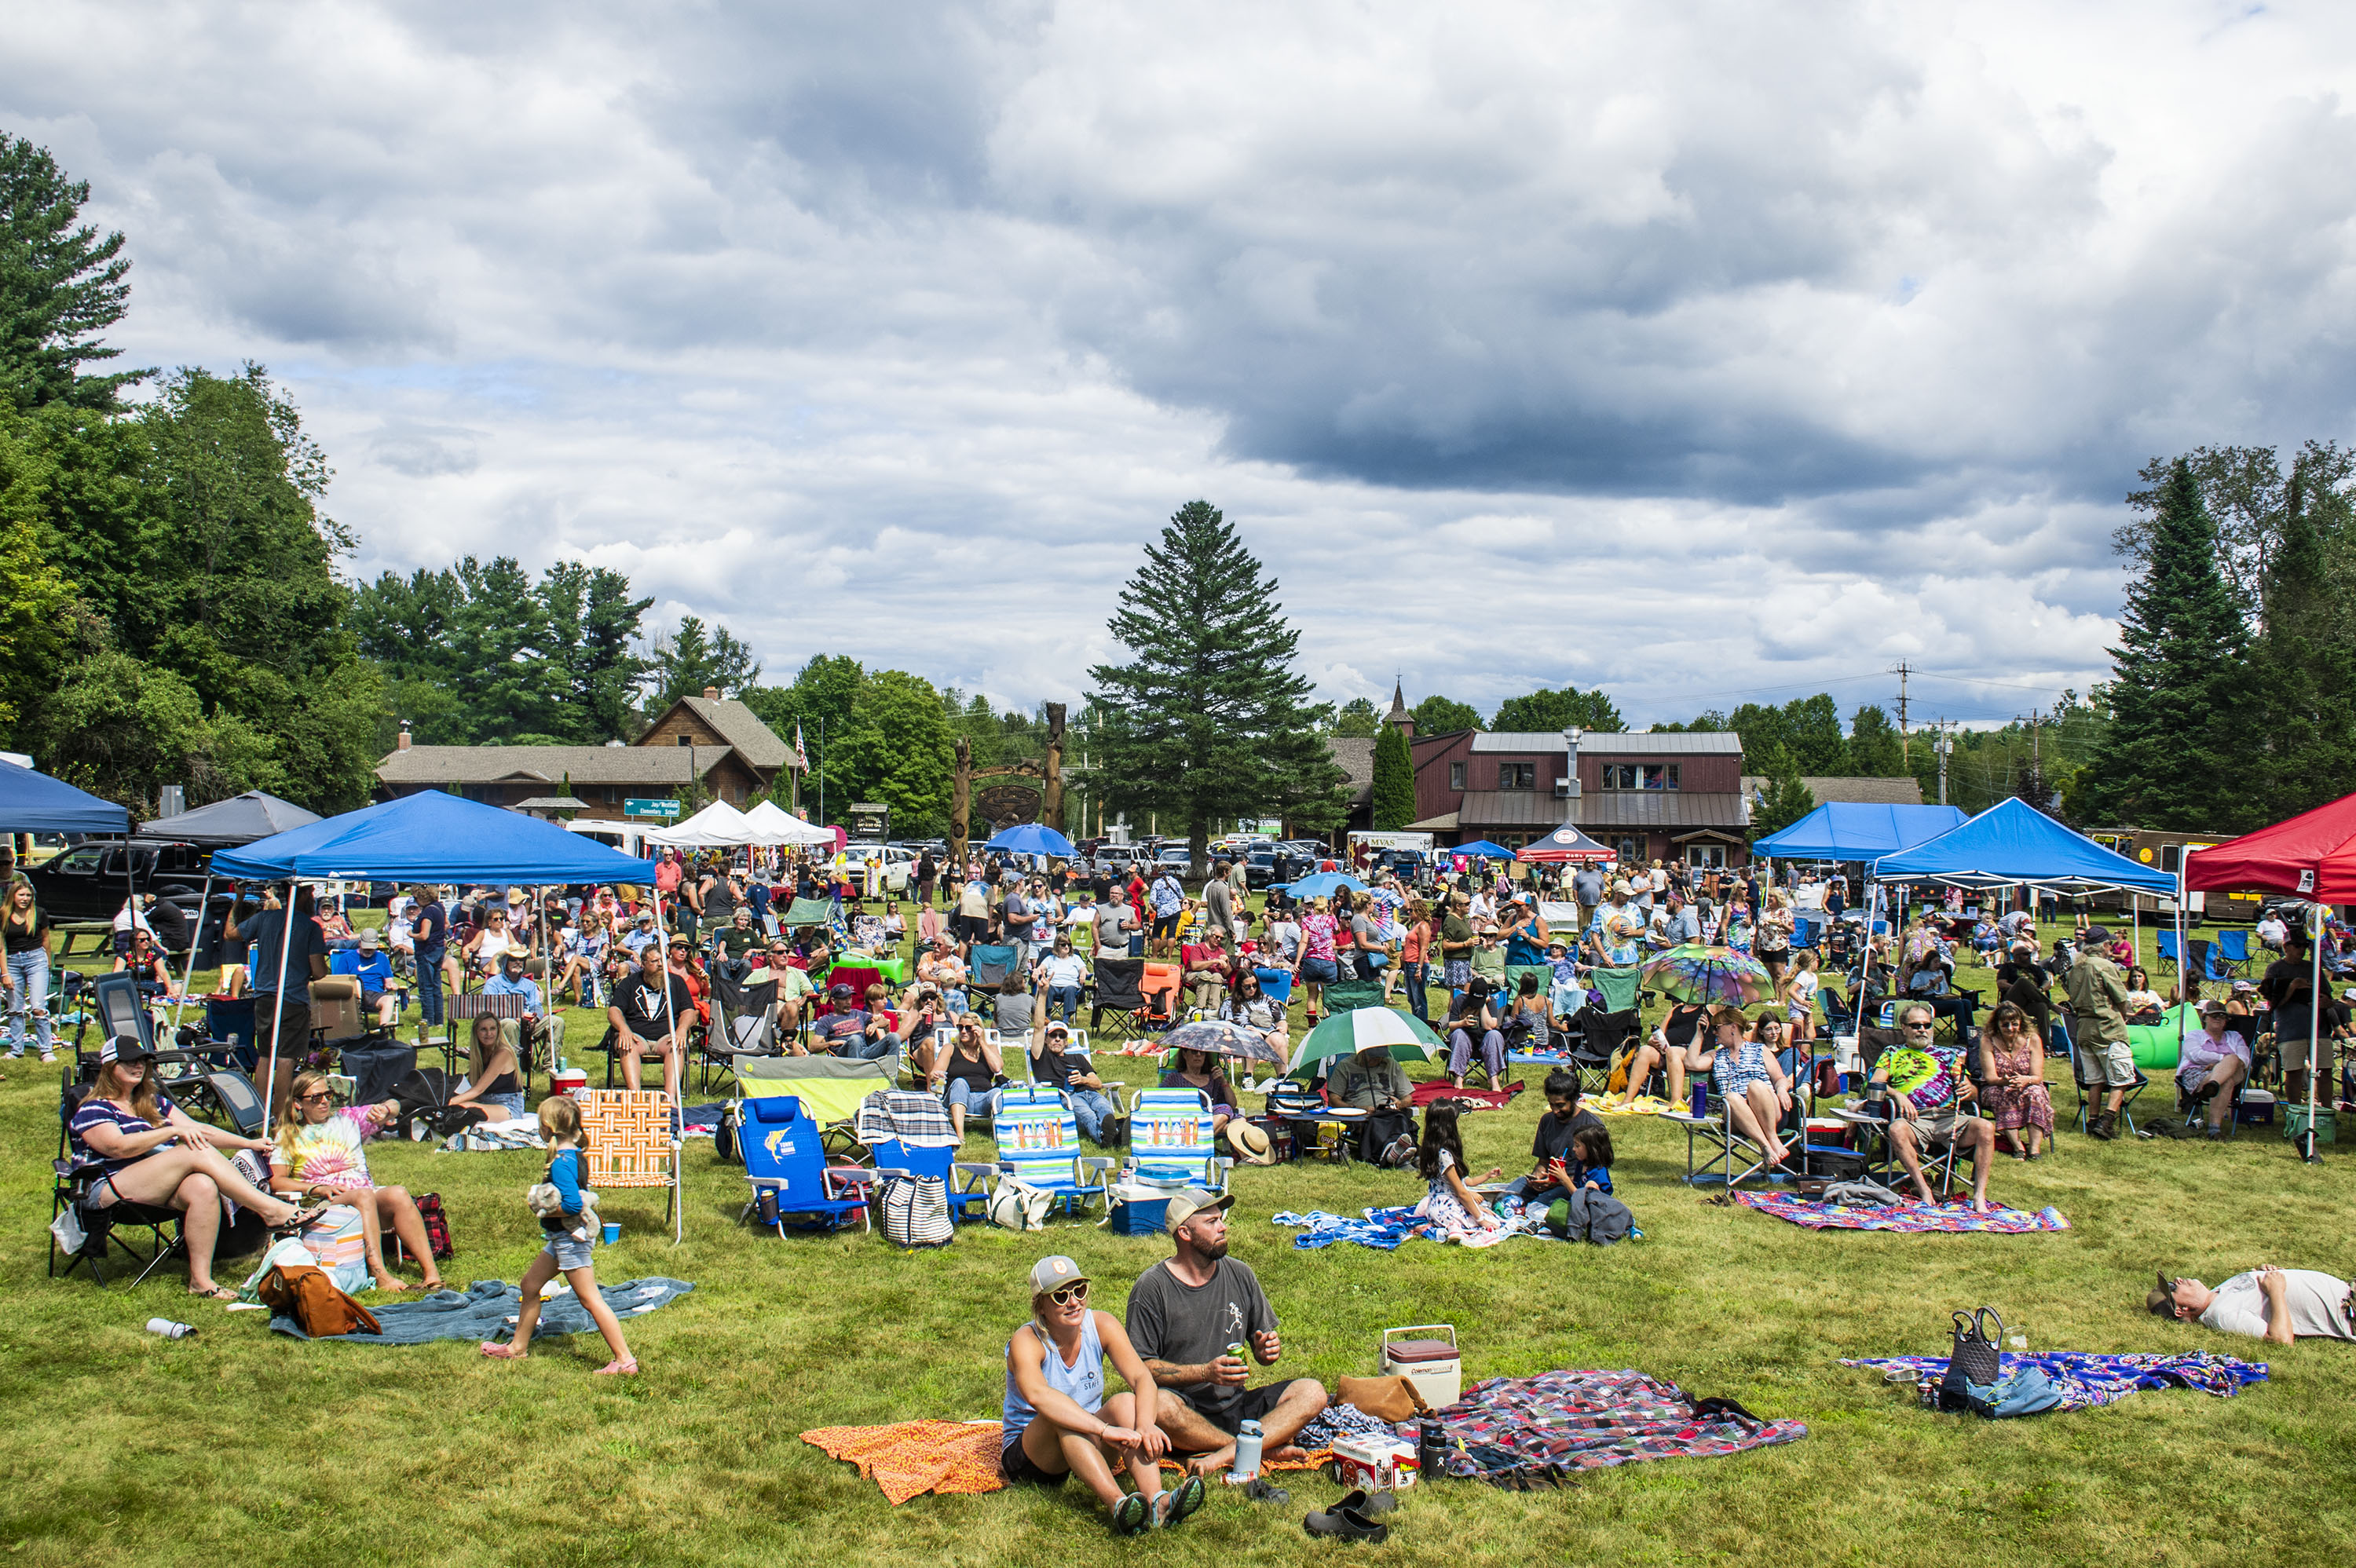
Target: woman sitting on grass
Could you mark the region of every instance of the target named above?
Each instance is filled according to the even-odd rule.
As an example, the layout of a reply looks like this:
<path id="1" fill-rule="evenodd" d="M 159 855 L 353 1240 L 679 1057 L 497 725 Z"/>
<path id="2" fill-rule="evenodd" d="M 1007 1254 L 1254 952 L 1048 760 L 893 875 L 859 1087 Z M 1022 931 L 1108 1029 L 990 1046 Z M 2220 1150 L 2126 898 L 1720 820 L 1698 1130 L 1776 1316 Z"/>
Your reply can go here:
<path id="1" fill-rule="evenodd" d="M 1427 1109 L 1424 1133 L 1419 1154 L 1419 1174 L 1427 1181 L 1427 1195 L 1418 1212 L 1440 1232 L 1440 1238 L 1480 1244 L 1487 1233 L 1500 1232 L 1504 1223 L 1465 1180 L 1457 1102 L 1440 1099 Z M 1480 1180 L 1494 1181 L 1503 1172 L 1498 1167 Z"/>
<path id="2" fill-rule="evenodd" d="M 225 1198 L 255 1210 L 273 1231 L 294 1232 L 324 1213 L 327 1204 L 300 1207 L 254 1187 L 220 1150 L 224 1147 L 266 1152 L 273 1146 L 196 1122 L 157 1091 L 153 1051 L 132 1035 L 110 1040 L 100 1047 L 98 1075 L 69 1122 L 75 1163 L 101 1165 L 102 1170 L 91 1199 L 102 1211 L 123 1202 L 181 1211 L 189 1295 L 228 1301 L 237 1293 L 215 1283 L 210 1273 Z"/>
<path id="3" fill-rule="evenodd" d="M 369 1172 L 363 1140 L 390 1125 L 399 1114 L 396 1101 L 337 1109 L 327 1072 L 307 1071 L 295 1075 L 289 1098 L 281 1107 L 271 1157 L 273 1189 L 281 1194 L 353 1208 L 361 1215 L 367 1264 L 379 1290 L 405 1292 L 410 1286 L 389 1270 L 383 1256 L 382 1232 L 389 1225 L 423 1271 L 423 1289 L 439 1289 L 442 1284 L 421 1214 L 405 1188 L 375 1186 Z"/>

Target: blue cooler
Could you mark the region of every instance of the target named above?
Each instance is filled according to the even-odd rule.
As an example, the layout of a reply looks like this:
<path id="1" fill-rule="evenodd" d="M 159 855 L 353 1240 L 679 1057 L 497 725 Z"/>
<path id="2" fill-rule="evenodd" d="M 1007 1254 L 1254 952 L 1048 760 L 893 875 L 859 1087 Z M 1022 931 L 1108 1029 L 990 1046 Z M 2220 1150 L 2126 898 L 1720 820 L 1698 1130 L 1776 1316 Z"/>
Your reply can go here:
<path id="1" fill-rule="evenodd" d="M 1109 1229 L 1113 1233 L 1127 1236 L 1151 1235 L 1162 1232 L 1165 1228 L 1166 1199 L 1116 1202 L 1110 1208 Z"/>

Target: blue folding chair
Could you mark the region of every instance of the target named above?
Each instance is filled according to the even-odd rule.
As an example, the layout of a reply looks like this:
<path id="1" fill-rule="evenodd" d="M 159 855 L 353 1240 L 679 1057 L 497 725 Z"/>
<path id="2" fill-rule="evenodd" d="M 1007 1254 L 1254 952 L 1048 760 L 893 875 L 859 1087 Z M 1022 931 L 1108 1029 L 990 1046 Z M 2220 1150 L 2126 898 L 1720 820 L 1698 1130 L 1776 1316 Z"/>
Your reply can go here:
<path id="1" fill-rule="evenodd" d="M 1084 1219 L 1089 1204 L 1105 1205 L 1108 1178 L 1117 1163 L 1112 1158 L 1085 1154 L 1075 1115 L 1060 1092 L 1042 1084 L 1010 1084 L 999 1091 L 999 1108 L 992 1120 L 996 1158 L 992 1165 L 959 1166 L 963 1169 L 991 1179 L 993 1194 L 998 1184 L 1010 1178 L 1051 1196 L 1050 1212 L 1060 1208 Z"/>
<path id="2" fill-rule="evenodd" d="M 744 1100 L 738 1142 L 753 1193 L 739 1221 L 764 1209 L 765 1197 L 774 1197 L 774 1209 L 760 1221 L 782 1236 L 788 1220 L 799 1221 L 797 1228 L 832 1231 L 849 1224 L 854 1217 L 870 1226 L 868 1202 L 858 1192 L 866 1171 L 834 1171 L 827 1166 L 819 1126 L 806 1115 L 798 1095 L 766 1095 Z"/>
<path id="3" fill-rule="evenodd" d="M 2221 932 L 2212 949 L 2212 959 L 2220 959 L 2237 973 L 2245 973 L 2254 957 L 2249 948 L 2250 932 L 2241 928 L 2232 928 Z"/>
<path id="4" fill-rule="evenodd" d="M 1126 1179 L 1168 1188 L 1200 1187 L 1215 1192 L 1224 1191 L 1235 1160 L 1219 1154 L 1214 1131 L 1215 1120 L 1207 1095 L 1198 1089 L 1154 1088 L 1139 1090 L 1130 1120 L 1131 1166 Z"/>
<path id="5" fill-rule="evenodd" d="M 1817 923 L 1806 917 L 1795 917 L 1791 944 L 1794 950 L 1811 949 L 1816 946 L 1816 933 Z"/>
<path id="6" fill-rule="evenodd" d="M 2180 952 L 2175 932 L 2163 931 L 2158 933 L 2158 961 L 2172 972 L 2180 967 Z"/>
<path id="7" fill-rule="evenodd" d="M 1256 967 L 1254 972 L 1264 996 L 1280 1009 L 1289 1007 L 1296 977 L 1290 969 Z"/>

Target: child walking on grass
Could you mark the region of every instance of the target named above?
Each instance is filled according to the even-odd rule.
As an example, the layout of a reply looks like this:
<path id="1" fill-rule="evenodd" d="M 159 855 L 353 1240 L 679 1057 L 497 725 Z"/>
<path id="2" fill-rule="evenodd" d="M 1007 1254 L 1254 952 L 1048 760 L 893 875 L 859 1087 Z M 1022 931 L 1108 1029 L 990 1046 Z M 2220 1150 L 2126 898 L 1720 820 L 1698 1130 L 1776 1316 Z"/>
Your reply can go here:
<path id="1" fill-rule="evenodd" d="M 619 1323 L 596 1287 L 591 1249 L 596 1220 L 584 1200 L 587 1142 L 577 1103 L 566 1095 L 552 1095 L 541 1103 L 538 1112 L 541 1134 L 552 1151 L 545 1180 L 555 1189 L 559 1202 L 555 1210 L 540 1217 L 547 1243 L 523 1275 L 519 1319 L 510 1343 L 483 1342 L 480 1348 L 483 1356 L 501 1360 L 525 1359 L 541 1309 L 541 1291 L 561 1269 L 612 1350 L 614 1359 L 598 1371 L 603 1375 L 635 1375 L 639 1364 L 630 1353 Z"/>

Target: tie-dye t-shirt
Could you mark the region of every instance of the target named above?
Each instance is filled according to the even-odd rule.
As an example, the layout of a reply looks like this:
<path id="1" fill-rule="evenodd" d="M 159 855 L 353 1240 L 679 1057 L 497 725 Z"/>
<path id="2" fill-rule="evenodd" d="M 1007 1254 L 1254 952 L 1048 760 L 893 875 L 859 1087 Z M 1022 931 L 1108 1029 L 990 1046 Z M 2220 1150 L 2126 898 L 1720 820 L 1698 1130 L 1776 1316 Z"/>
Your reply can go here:
<path id="1" fill-rule="evenodd" d="M 362 1140 L 391 1119 L 391 1113 L 380 1104 L 339 1109 L 323 1122 L 300 1127 L 294 1135 L 292 1157 L 283 1147 L 273 1149 L 273 1171 L 286 1173 L 304 1184 L 334 1188 L 371 1187 Z"/>

